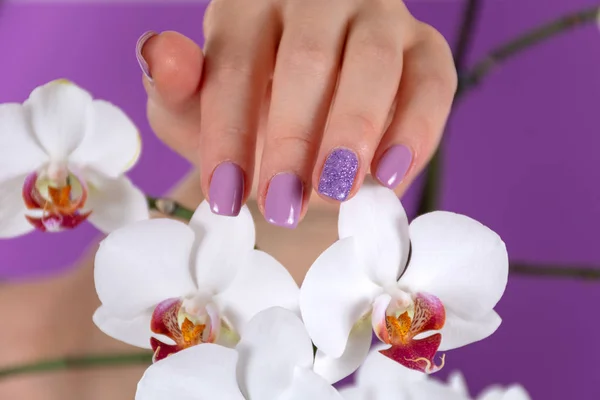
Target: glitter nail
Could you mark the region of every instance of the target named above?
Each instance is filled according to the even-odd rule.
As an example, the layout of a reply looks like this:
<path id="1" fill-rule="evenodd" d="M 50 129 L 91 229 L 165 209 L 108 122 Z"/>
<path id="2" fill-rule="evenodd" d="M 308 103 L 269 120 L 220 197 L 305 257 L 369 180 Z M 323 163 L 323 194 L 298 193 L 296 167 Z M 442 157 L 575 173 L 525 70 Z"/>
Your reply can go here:
<path id="1" fill-rule="evenodd" d="M 354 182 L 358 168 L 358 159 L 355 153 L 347 149 L 339 148 L 332 151 L 327 158 L 321 175 L 318 189 L 319 193 L 339 201 L 343 201 L 348 197 Z"/>

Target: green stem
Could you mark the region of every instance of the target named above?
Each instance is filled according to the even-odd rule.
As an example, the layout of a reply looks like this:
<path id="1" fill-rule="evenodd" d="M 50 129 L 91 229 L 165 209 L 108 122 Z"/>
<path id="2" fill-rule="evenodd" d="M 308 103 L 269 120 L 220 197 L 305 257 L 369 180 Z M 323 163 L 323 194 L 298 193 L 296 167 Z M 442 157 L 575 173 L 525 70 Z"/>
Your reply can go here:
<path id="1" fill-rule="evenodd" d="M 146 196 L 148 203 L 149 209 L 157 211 L 164 215 L 179 218 L 188 221 L 192 218 L 194 211 L 187 208 L 183 206 L 179 203 L 173 200 L 164 198 L 157 198 L 149 196 Z"/>
<path id="2" fill-rule="evenodd" d="M 150 365 L 152 361 L 152 354 L 147 352 L 139 352 L 128 354 L 98 355 L 93 355 L 73 357 L 68 357 L 21 365 L 0 370 L 0 379 L 11 377 L 24 374 L 50 372 L 73 369 L 121 366 L 142 365 Z"/>

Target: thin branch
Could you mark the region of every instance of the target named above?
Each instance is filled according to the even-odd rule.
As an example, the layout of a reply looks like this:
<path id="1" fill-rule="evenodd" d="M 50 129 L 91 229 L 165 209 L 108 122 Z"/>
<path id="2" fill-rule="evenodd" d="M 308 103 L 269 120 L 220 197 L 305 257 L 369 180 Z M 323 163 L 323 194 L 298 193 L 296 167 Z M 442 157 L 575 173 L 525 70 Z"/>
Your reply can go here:
<path id="1" fill-rule="evenodd" d="M 542 25 L 494 49 L 480 61 L 475 63 L 473 67 L 460 74 L 459 87 L 455 97 L 455 101 L 463 96 L 471 89 L 479 85 L 490 72 L 504 62 L 526 50 L 540 43 L 589 23 L 596 23 L 600 10 L 600 5 L 581 10 L 561 17 L 548 23 Z M 428 167 L 426 174 L 426 178 L 418 205 L 418 216 L 437 209 L 439 198 L 439 188 L 441 169 L 440 150 L 438 149 Z M 464 70 L 461 65 L 457 65 L 457 71 Z"/>
<path id="2" fill-rule="evenodd" d="M 500 46 L 493 50 L 485 57 L 464 73 L 461 74 L 461 82 L 457 96 L 464 94 L 466 90 L 470 89 L 479 84 L 484 77 L 488 75 L 491 71 L 502 63 L 533 46 L 559 35 L 583 26 L 589 23 L 596 23 L 600 10 L 600 6 L 594 6 L 561 17 L 534 29 Z"/>
<path id="3" fill-rule="evenodd" d="M 139 365 L 150 365 L 152 361 L 152 354 L 147 352 L 138 352 L 129 354 L 98 355 L 75 357 L 68 357 L 17 366 L 0 370 L 0 380 L 10 377 L 25 374 L 51 372 L 63 370 L 90 368 Z"/>
<path id="4" fill-rule="evenodd" d="M 456 44 L 454 54 L 454 61 L 457 71 L 463 70 L 467 55 L 470 48 L 477 19 L 480 10 L 481 4 L 480 0 L 469 0 L 465 6 Z M 417 211 L 418 215 L 426 213 L 436 208 L 436 204 L 439 197 L 441 178 L 441 145 L 434 155 L 426 171 L 425 179 L 418 203 L 419 205 Z"/>
<path id="5" fill-rule="evenodd" d="M 550 266 L 543 266 L 530 264 L 516 263 L 511 263 L 510 269 L 510 273 L 516 275 L 524 275 L 540 277 L 546 277 L 565 278 L 587 280 L 600 280 L 600 268 L 586 267 L 580 267 Z"/>
<path id="6" fill-rule="evenodd" d="M 191 210 L 183 206 L 179 203 L 173 200 L 164 198 L 155 198 L 150 196 L 146 196 L 148 203 L 149 209 L 157 211 L 164 215 L 179 218 L 188 221 L 192 218 L 194 211 Z"/>

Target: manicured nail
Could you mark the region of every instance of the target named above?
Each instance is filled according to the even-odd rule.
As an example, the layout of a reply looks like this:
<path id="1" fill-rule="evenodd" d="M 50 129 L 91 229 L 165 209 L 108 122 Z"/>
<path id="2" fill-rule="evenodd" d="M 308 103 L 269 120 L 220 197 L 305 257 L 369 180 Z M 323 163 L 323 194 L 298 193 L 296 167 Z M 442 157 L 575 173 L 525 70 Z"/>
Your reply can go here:
<path id="1" fill-rule="evenodd" d="M 376 173 L 377 179 L 384 185 L 392 189 L 396 187 L 404 178 L 412 162 L 412 154 L 409 148 L 403 145 L 397 145 L 388 149 L 384 154 L 379 163 Z"/>
<path id="2" fill-rule="evenodd" d="M 243 193 L 244 193 L 244 176 L 243 172 L 239 166 L 230 162 L 223 162 L 217 166 L 213 173 L 210 184 L 209 193 L 210 206 L 213 213 L 226 216 L 237 216 L 240 212 Z"/>
<path id="3" fill-rule="evenodd" d="M 347 149 L 339 148 L 332 151 L 327 158 L 320 179 L 318 190 L 321 194 L 329 197 L 335 200 L 344 201 L 348 196 L 352 188 L 358 169 L 358 159 L 355 153 Z"/>
<path id="4" fill-rule="evenodd" d="M 142 52 L 144 46 L 149 39 L 159 34 L 153 31 L 148 31 L 141 36 L 138 40 L 136 46 L 136 57 L 140 67 L 142 71 L 148 80 L 152 83 L 152 78 L 150 72 L 149 66 L 147 62 L 144 58 Z"/>
<path id="5" fill-rule="evenodd" d="M 265 216 L 268 222 L 281 227 L 294 228 L 297 226 L 302 205 L 303 193 L 303 184 L 297 175 L 290 173 L 280 173 L 272 178 L 269 185 L 265 202 Z"/>

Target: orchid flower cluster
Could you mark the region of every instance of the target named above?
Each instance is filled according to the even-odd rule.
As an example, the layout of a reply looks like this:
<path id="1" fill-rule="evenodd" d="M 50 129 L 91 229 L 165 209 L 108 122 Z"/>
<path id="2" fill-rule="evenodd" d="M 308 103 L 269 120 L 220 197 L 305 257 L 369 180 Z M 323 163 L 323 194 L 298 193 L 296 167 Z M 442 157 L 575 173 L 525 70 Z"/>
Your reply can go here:
<path id="1" fill-rule="evenodd" d="M 470 399 L 463 376 L 455 372 L 447 384 L 428 376 L 444 366 L 445 354 L 437 354 L 481 340 L 494 333 L 502 321 L 494 309 L 507 287 L 508 259 L 505 245 L 495 232 L 466 216 L 441 211 L 419 216 L 410 225 L 401 203 L 391 190 L 367 181 L 355 197 L 341 204 L 338 227 L 339 239 L 313 262 L 300 288 L 278 260 L 255 247 L 255 225 L 247 206 L 235 218 L 214 215 L 206 201 L 199 205 L 189 223 L 168 219 L 150 219 L 145 195 L 123 175 L 138 161 L 141 140 L 134 124 L 121 110 L 106 101 L 94 100 L 88 92 L 63 79 L 35 89 L 23 104 L 0 104 L 0 237 L 15 237 L 36 229 L 50 233 L 75 228 L 87 219 L 106 234 L 95 257 L 95 285 L 102 304 L 92 319 L 105 334 L 131 345 L 153 350 L 153 361 L 138 385 L 136 400 L 183 399 L 315 400 L 344 399 Z M 530 398 L 520 385 L 507 388 L 491 387 L 478 400 L 524 400 Z M 354 386 L 338 390 L 333 385 L 358 370 Z M 374 336 L 380 343 L 371 350 Z"/>

